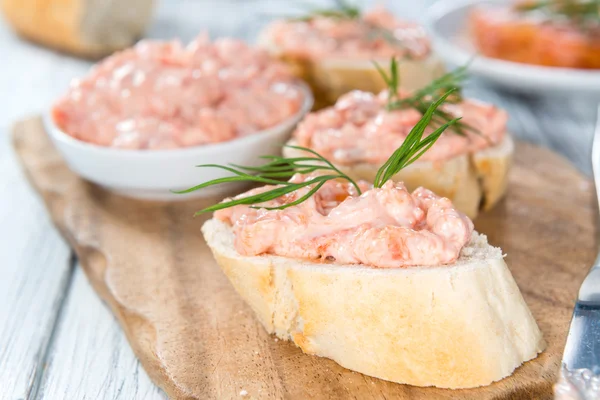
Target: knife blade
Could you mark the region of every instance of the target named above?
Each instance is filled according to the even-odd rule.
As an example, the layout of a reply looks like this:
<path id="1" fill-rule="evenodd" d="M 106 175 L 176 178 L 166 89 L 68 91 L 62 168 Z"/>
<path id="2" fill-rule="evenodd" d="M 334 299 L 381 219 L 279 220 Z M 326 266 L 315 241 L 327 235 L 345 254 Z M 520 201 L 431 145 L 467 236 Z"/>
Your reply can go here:
<path id="1" fill-rule="evenodd" d="M 600 302 L 596 301 L 582 301 L 581 298 L 577 301 L 574 311 L 568 336 L 563 356 L 563 363 L 568 370 L 587 369 L 591 371 L 595 374 L 600 374 Z M 600 290 L 600 270 L 596 265 L 592 274 L 588 275 L 583 287 L 589 286 L 593 283 L 595 286 L 593 293 L 582 291 L 579 293 L 590 294 L 597 297 Z"/>
<path id="2" fill-rule="evenodd" d="M 563 366 L 560 379 L 555 391 L 557 398 L 565 398 L 596 399 L 600 398 L 599 384 L 600 380 L 600 252 L 584 281 L 579 291 L 563 355 Z M 599 106 L 592 148 L 592 167 L 599 207 L 600 207 L 600 108 Z"/>

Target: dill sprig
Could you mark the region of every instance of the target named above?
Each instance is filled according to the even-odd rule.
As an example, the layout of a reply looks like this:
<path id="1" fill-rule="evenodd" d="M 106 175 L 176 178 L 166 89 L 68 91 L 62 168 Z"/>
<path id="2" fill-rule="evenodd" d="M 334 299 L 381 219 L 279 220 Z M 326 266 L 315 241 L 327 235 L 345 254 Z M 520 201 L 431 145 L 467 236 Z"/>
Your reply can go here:
<path id="1" fill-rule="evenodd" d="M 318 17 L 330 18 L 342 20 L 357 20 L 359 24 L 364 26 L 367 31 L 366 38 L 371 41 L 382 39 L 392 45 L 406 50 L 405 59 L 412 59 L 412 54 L 411 49 L 405 45 L 403 41 L 394 35 L 392 31 L 383 27 L 370 23 L 362 19 L 362 12 L 360 8 L 345 0 L 334 0 L 335 4 L 330 8 L 316 8 L 310 9 L 306 15 L 286 18 L 291 21 L 306 22 Z"/>
<path id="2" fill-rule="evenodd" d="M 514 8 L 517 12 L 523 12 L 523 13 L 535 11 L 543 12 L 549 15 L 558 16 L 565 18 L 579 25 L 587 23 L 592 23 L 596 24 L 600 23 L 600 0 L 532 0 L 528 1 L 523 1 L 515 5 Z"/>
<path id="3" fill-rule="evenodd" d="M 411 108 L 417 109 L 422 114 L 426 112 L 434 102 L 434 99 L 442 94 L 452 90 L 452 94 L 445 102 L 455 104 L 463 100 L 462 91 L 462 86 L 464 82 L 468 77 L 467 72 L 468 64 L 458 68 L 432 81 L 424 87 L 414 92 L 411 96 L 403 98 L 399 98 L 399 92 L 400 82 L 398 65 L 398 61 L 393 57 L 390 62 L 389 75 L 375 60 L 373 63 L 387 86 L 388 98 L 386 108 L 389 111 Z M 451 114 L 441 109 L 436 109 L 432 121 L 439 126 L 444 124 L 454 118 Z M 477 133 L 479 132 L 467 124 L 459 122 L 453 126 L 452 130 L 459 135 L 465 136 L 467 130 Z"/>
<path id="4" fill-rule="evenodd" d="M 414 92 L 411 96 L 394 101 L 388 105 L 388 109 L 394 110 L 395 109 L 414 108 L 423 113 L 429 108 L 433 101 L 440 93 L 444 93 L 452 89 L 455 89 L 451 97 L 447 99 L 446 103 L 455 104 L 463 101 L 462 86 L 467 77 L 467 70 L 468 66 L 462 66 L 432 81 L 424 87 Z M 442 125 L 453 118 L 451 114 L 441 109 L 437 109 L 433 119 L 434 123 Z M 459 122 L 453 127 L 453 131 L 459 135 L 466 136 L 466 130 L 470 131 L 474 133 L 479 133 L 476 129 L 465 123 Z"/>
<path id="5" fill-rule="evenodd" d="M 362 14 L 360 8 L 344 0 L 335 0 L 335 6 L 331 8 L 317 8 L 310 10 L 308 14 L 304 16 L 291 18 L 291 20 L 300 21 L 309 21 L 317 17 L 322 17 L 340 19 L 356 19 L 360 18 Z"/>
<path id="6" fill-rule="evenodd" d="M 455 89 L 450 89 L 441 97 L 430 105 L 423 115 L 419 122 L 413 127 L 402 144 L 383 165 L 377 172 L 374 183 L 374 187 L 380 187 L 401 170 L 411 164 L 423 155 L 437 140 L 446 129 L 458 123 L 461 118 L 454 118 L 447 121 L 430 134 L 423 139 L 424 131 L 433 119 L 439 106 L 453 94 L 455 93 Z"/>
<path id="7" fill-rule="evenodd" d="M 264 208 L 270 210 L 279 210 L 300 204 L 312 196 L 329 180 L 343 179 L 349 182 L 356 189 L 357 195 L 362 194 L 359 185 L 352 179 L 336 167 L 328 160 L 313 150 L 305 147 L 288 145 L 288 147 L 310 154 L 306 156 L 290 158 L 278 156 L 261 156 L 268 161 L 264 164 L 256 167 L 242 166 L 233 164 L 228 166 L 213 164 L 198 165 L 198 167 L 209 167 L 222 169 L 231 172 L 233 176 L 215 179 L 176 193 L 188 193 L 218 184 L 236 182 L 254 182 L 273 186 L 271 190 L 240 198 L 233 198 L 198 211 L 196 215 L 223 209 L 243 204 L 256 208 Z M 426 129 L 432 120 L 438 107 L 452 95 L 455 90 L 450 90 L 432 104 L 426 111 L 421 119 L 411 130 L 402 144 L 383 165 L 377 172 L 374 187 L 380 187 L 389 179 L 401 170 L 415 161 L 429 149 L 447 128 L 457 123 L 460 118 L 450 120 L 425 137 L 423 137 Z M 275 207 L 264 207 L 259 205 L 281 197 L 296 191 L 305 187 L 311 187 L 308 192 L 294 201 Z M 324 174 L 312 177 L 308 180 L 300 183 L 278 180 L 292 177 L 295 173 L 308 174 L 317 171 L 328 171 Z"/>
<path id="8" fill-rule="evenodd" d="M 319 190 L 328 180 L 337 179 L 347 180 L 356 190 L 360 196 L 361 192 L 359 185 L 352 179 L 336 167 L 328 160 L 313 150 L 305 147 L 288 145 L 285 146 L 314 155 L 310 156 L 288 158 L 269 155 L 259 157 L 268 161 L 264 164 L 257 167 L 242 166 L 234 164 L 227 166 L 212 164 L 196 165 L 203 168 L 208 167 L 223 169 L 234 174 L 233 176 L 215 179 L 182 191 L 176 191 L 175 193 L 188 193 L 221 183 L 242 182 L 253 182 L 280 186 L 266 192 L 238 199 L 234 199 L 208 207 L 195 214 L 214 211 L 240 204 L 253 205 L 263 203 L 293 192 L 304 187 L 314 185 L 308 193 L 295 201 L 276 207 L 263 207 L 267 209 L 282 209 L 302 203 Z M 327 174 L 314 177 L 307 181 L 299 183 L 293 183 L 281 179 L 290 178 L 297 173 L 302 174 L 308 174 L 316 171 L 328 171 Z"/>
<path id="9" fill-rule="evenodd" d="M 374 60 L 372 62 L 387 86 L 388 93 L 388 97 L 387 101 L 386 108 L 389 111 L 393 109 L 391 106 L 397 101 L 399 100 L 398 93 L 399 95 L 400 81 L 398 66 L 398 62 L 395 57 L 392 57 L 390 61 L 389 74 Z"/>

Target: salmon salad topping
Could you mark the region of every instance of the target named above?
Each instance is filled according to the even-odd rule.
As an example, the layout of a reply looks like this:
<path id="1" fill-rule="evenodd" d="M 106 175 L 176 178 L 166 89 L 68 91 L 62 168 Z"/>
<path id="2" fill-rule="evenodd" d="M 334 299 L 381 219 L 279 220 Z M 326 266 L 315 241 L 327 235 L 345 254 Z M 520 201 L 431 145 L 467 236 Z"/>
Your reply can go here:
<path id="1" fill-rule="evenodd" d="M 427 189 L 419 188 L 410 193 L 401 182 L 387 181 L 380 189 L 364 182 L 359 183 L 362 194 L 358 195 L 355 187 L 347 182 L 333 180 L 325 183 L 316 193 L 303 203 L 283 209 L 267 209 L 292 202 L 309 191 L 310 187 L 303 188 L 274 200 L 254 206 L 238 205 L 216 211 L 214 217 L 231 225 L 235 236 L 234 246 L 240 254 L 252 256 L 269 254 L 292 258 L 341 264 L 359 264 L 379 268 L 397 268 L 413 266 L 433 266 L 452 263 L 458 259 L 461 249 L 469 242 L 473 229 L 472 221 L 456 209 L 449 199 L 440 197 Z M 235 198 L 250 196 L 274 188 L 268 185 L 242 194 Z M 296 174 L 290 181 L 298 183 L 313 178 L 311 174 L 306 175 Z"/>
<path id="2" fill-rule="evenodd" d="M 67 93 L 55 103 L 52 113 L 55 123 L 66 133 L 80 140 L 98 145 L 130 149 L 166 149 L 186 147 L 227 141 L 273 127 L 296 115 L 302 107 L 305 94 L 284 64 L 271 58 L 266 52 L 251 47 L 238 40 L 223 38 L 212 42 L 204 34 L 184 47 L 180 42 L 143 41 L 134 47 L 115 54 L 96 65 L 85 78 L 73 82 Z"/>

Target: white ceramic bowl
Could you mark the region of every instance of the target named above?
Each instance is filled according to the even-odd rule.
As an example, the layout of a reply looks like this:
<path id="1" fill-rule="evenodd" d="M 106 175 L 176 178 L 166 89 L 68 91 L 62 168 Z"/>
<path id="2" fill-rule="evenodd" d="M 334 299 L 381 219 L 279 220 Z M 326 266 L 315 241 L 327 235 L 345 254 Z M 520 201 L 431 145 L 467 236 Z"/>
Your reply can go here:
<path id="1" fill-rule="evenodd" d="M 200 164 L 223 164 L 234 163 L 242 165 L 255 166 L 265 161 L 257 158 L 262 155 L 281 153 L 281 146 L 286 142 L 295 126 L 312 107 L 313 99 L 311 92 L 305 84 L 299 83 L 305 97 L 302 107 L 297 114 L 274 127 L 242 138 L 220 143 L 170 150 L 135 150 L 110 148 L 84 142 L 70 136 L 57 127 L 49 114 L 44 117 L 46 129 L 53 142 L 71 169 L 85 179 L 125 196 L 129 197 L 152 200 L 181 200 L 189 198 L 230 193 L 235 185 L 223 184 L 182 195 L 171 193 L 171 190 L 179 190 L 186 189 L 207 181 L 232 175 L 228 172 L 215 168 L 195 168 Z"/>
<path id="2" fill-rule="evenodd" d="M 548 67 L 524 64 L 485 57 L 479 54 L 473 59 L 477 52 L 467 33 L 467 19 L 469 11 L 475 6 L 481 4 L 502 4 L 506 6 L 510 4 L 505 0 L 441 0 L 432 6 L 427 13 L 426 20 L 427 26 L 432 37 L 435 51 L 445 61 L 453 66 L 460 66 L 472 61 L 468 70 L 474 75 L 478 75 L 495 83 L 520 92 L 580 93 L 587 95 L 600 95 L 600 71 L 569 68 Z"/>

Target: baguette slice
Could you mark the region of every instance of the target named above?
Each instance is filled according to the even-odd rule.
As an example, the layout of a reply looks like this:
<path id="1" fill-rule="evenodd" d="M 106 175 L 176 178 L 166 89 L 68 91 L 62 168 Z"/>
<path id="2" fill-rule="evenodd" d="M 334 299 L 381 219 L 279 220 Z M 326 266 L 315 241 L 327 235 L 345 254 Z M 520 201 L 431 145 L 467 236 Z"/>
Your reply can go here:
<path id="1" fill-rule="evenodd" d="M 369 92 L 378 93 L 387 86 L 371 60 L 354 60 L 334 58 L 329 58 L 321 60 L 310 60 L 287 53 L 273 43 L 269 37 L 267 31 L 263 31 L 258 40 L 258 45 L 266 50 L 273 56 L 285 62 L 291 69 L 297 77 L 307 82 L 313 91 L 315 100 L 314 109 L 319 109 L 334 104 L 340 96 L 353 90 L 360 90 Z M 403 60 L 399 63 L 400 87 L 412 91 L 422 88 L 445 73 L 445 69 L 443 63 L 433 55 L 423 60 Z M 387 65 L 390 59 L 380 61 L 380 65 Z"/>
<path id="2" fill-rule="evenodd" d="M 505 263 L 500 249 L 489 245 L 485 236 L 475 233 L 470 243 L 463 249 L 459 260 L 451 266 L 380 269 L 354 265 L 326 264 L 274 256 L 242 256 L 234 249 L 234 237 L 231 227 L 222 221 L 211 219 L 202 226 L 204 236 L 218 263 L 238 293 L 251 307 L 266 330 L 282 339 L 292 341 L 306 353 L 329 358 L 346 368 L 389 381 L 414 385 L 457 389 L 487 385 L 511 374 L 522 363 L 535 357 L 546 346 L 541 333 Z"/>
<path id="3" fill-rule="evenodd" d="M 494 206 L 503 196 L 506 190 L 508 179 L 508 174 L 514 150 L 514 143 L 510 135 L 506 134 L 502 142 L 496 146 L 488 148 L 471 155 L 467 154 L 458 156 L 445 161 L 435 162 L 423 160 L 419 160 L 401 171 L 392 178 L 396 181 L 403 181 L 410 191 L 414 190 L 420 186 L 426 187 L 440 196 L 449 198 L 458 209 L 472 219 L 476 217 L 480 208 L 487 210 Z M 343 172 L 355 180 L 360 179 L 373 182 L 380 165 L 365 163 L 360 163 L 353 165 L 335 165 Z M 284 157 L 297 157 L 304 153 L 300 150 L 284 147 L 283 152 Z M 286 144 L 297 145 L 296 141 L 292 139 Z"/>
<path id="4" fill-rule="evenodd" d="M 125 2 L 112 0 L 0 0 L 0 4 L 7 20 L 20 35 L 34 42 L 62 51 L 89 58 L 98 58 L 132 45 L 143 33 L 151 18 L 154 0 L 129 0 Z"/>

